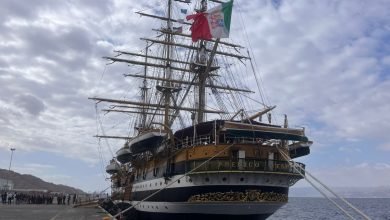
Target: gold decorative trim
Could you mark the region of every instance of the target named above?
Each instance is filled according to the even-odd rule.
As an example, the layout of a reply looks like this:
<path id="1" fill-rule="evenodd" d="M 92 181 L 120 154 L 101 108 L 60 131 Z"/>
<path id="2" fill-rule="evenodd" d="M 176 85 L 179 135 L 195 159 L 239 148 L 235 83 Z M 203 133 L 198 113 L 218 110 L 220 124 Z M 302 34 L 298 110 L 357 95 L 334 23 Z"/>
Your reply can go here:
<path id="1" fill-rule="evenodd" d="M 245 192 L 232 192 L 234 191 L 226 192 L 214 192 L 194 195 L 189 198 L 187 202 L 214 202 L 218 201 L 237 202 L 266 202 L 270 201 L 275 202 L 288 202 L 288 195 L 286 194 L 271 192 L 262 192 L 258 190 L 248 190 Z"/>

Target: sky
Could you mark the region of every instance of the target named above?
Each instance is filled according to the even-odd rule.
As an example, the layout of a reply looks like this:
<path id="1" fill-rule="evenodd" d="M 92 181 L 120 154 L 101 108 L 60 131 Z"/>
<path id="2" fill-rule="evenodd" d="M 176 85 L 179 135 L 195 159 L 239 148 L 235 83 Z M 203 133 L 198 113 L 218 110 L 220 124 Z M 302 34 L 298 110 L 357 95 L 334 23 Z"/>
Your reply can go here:
<path id="1" fill-rule="evenodd" d="M 122 146 L 123 142 L 110 140 L 99 140 L 93 137 L 99 130 L 100 123 L 105 124 L 105 133 L 110 134 L 121 131 L 117 121 L 127 121 L 125 115 L 103 118 L 96 114 L 95 104 L 87 97 L 99 96 L 123 99 L 134 86 L 135 82 L 121 75 L 127 72 L 126 66 L 109 65 L 100 57 L 114 55 L 113 50 L 119 49 L 140 51 L 145 43 L 138 38 L 154 36 L 149 29 L 158 23 L 133 13 L 139 11 L 162 13 L 158 9 L 166 0 L 137 1 L 129 0 L 69 0 L 63 1 L 41 0 L 1 0 L 0 8 L 0 168 L 9 169 L 11 153 L 10 148 L 16 148 L 10 168 L 17 172 L 34 175 L 46 181 L 78 187 L 88 192 L 105 190 L 110 184 L 103 169 L 114 152 Z M 232 32 L 239 32 L 247 38 L 264 90 L 270 103 L 277 106 L 277 115 L 288 114 L 290 125 L 305 126 L 308 137 L 314 142 L 310 155 L 297 159 L 306 164 L 307 170 L 329 186 L 348 186 L 365 187 L 390 186 L 390 5 L 388 0 L 310 0 L 260 0 L 254 1 L 236 0 L 233 12 Z M 305 181 L 300 181 L 297 186 L 306 186 Z M 232 43 L 236 39 L 232 33 Z"/>

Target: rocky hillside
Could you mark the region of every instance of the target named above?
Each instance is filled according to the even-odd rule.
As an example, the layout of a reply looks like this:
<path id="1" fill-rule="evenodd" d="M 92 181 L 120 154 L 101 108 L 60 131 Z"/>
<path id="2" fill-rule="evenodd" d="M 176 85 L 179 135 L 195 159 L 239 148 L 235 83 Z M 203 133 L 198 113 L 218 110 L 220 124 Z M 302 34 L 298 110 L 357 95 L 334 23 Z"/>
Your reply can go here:
<path id="1" fill-rule="evenodd" d="M 13 181 L 15 190 L 16 189 L 35 189 L 46 190 L 56 192 L 60 192 L 73 194 L 74 193 L 79 194 L 83 194 L 86 193 L 79 189 L 64 185 L 59 184 L 55 184 L 43 181 L 43 180 L 32 175 L 26 174 L 20 174 L 15 172 L 2 169 L 0 169 L 0 178 L 4 179 L 8 179 Z"/>

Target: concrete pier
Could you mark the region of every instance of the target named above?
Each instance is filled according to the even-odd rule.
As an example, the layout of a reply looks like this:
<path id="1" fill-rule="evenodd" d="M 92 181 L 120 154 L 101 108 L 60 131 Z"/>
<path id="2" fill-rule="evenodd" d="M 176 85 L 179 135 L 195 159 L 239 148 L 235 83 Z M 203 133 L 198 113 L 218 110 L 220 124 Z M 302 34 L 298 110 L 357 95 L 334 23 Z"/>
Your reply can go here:
<path id="1" fill-rule="evenodd" d="M 6 205 L 0 204 L 0 220 L 24 220 L 26 219 L 43 220 L 98 220 L 109 219 L 109 215 L 100 208 L 98 207 L 81 207 L 73 208 L 73 206 L 61 205 L 32 205 L 34 204 Z"/>

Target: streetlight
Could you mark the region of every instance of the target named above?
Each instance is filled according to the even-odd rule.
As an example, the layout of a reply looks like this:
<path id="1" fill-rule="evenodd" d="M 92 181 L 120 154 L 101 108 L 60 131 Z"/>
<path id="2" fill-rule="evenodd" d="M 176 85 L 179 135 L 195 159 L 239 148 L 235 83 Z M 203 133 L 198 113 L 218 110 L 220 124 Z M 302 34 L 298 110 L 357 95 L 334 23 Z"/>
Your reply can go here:
<path id="1" fill-rule="evenodd" d="M 9 184 L 8 186 L 8 181 L 10 180 L 8 180 L 10 176 L 10 171 L 12 162 L 13 154 L 16 149 L 17 148 L 10 148 L 11 152 L 11 156 L 10 160 L 9 169 L 8 175 L 9 175 L 7 179 L 7 189 L 10 189 Z"/>
<path id="2" fill-rule="evenodd" d="M 9 172 L 11 168 L 11 166 L 13 156 L 13 152 L 17 149 L 15 148 L 10 148 L 11 152 L 11 157 L 9 167 Z"/>

